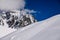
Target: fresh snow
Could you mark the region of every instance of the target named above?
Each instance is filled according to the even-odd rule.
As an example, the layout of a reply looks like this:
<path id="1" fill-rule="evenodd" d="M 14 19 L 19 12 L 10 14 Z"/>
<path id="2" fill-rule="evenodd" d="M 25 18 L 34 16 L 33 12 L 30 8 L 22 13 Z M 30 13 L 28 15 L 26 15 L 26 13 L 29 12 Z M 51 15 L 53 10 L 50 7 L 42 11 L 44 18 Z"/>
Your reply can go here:
<path id="1" fill-rule="evenodd" d="M 6 24 L 6 20 L 3 20 L 4 24 L 4 26 L 2 25 L 0 25 L 0 38 L 1 38 L 17 30 L 15 29 L 8 28 L 8 25 Z"/>
<path id="2" fill-rule="evenodd" d="M 25 27 L 21 29 L 10 34 L 6 36 L 1 38 L 0 40 L 60 40 L 60 14 L 55 16 L 54 16 L 50 18 L 43 21 L 37 22 L 28 26 Z"/>

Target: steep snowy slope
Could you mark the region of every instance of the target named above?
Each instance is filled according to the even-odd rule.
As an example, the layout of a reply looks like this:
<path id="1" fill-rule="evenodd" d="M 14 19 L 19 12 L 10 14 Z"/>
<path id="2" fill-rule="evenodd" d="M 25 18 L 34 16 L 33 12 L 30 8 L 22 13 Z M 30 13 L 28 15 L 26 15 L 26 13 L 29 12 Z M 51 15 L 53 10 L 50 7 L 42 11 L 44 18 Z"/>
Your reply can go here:
<path id="1" fill-rule="evenodd" d="M 6 20 L 3 20 L 4 24 L 4 26 L 2 25 L 0 25 L 0 38 L 4 37 L 4 36 L 8 35 L 8 34 L 13 32 L 17 30 L 15 29 L 8 28 L 8 25 L 6 24 Z"/>
<path id="2" fill-rule="evenodd" d="M 27 12 L 26 12 L 22 10 L 23 11 L 16 10 L 12 10 L 10 11 L 6 11 L 8 12 L 3 11 L 0 16 L 0 38 L 1 38 L 17 30 L 17 29 L 21 29 L 19 28 L 24 27 L 31 24 L 36 22 L 36 21 L 32 15 L 28 13 L 27 15 Z"/>
<path id="3" fill-rule="evenodd" d="M 2 38 L 0 38 L 0 40 L 60 40 L 60 14 L 58 15 L 57 15 L 46 20 L 39 22 L 35 23 L 24 28 L 17 31 L 6 36 Z"/>

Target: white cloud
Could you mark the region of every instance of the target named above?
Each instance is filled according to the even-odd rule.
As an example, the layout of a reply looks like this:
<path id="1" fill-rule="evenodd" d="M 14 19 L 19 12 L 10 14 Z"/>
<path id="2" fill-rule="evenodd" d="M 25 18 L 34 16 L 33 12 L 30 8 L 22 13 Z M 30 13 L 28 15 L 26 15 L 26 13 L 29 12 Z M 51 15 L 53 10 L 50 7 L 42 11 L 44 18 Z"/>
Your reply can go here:
<path id="1" fill-rule="evenodd" d="M 31 13 L 37 13 L 37 11 L 26 9 L 23 8 L 25 7 L 25 0 L 0 0 L 0 10 L 5 10 L 5 11 L 9 10 L 13 10 L 24 9 L 24 10 L 25 11 Z"/>
<path id="2" fill-rule="evenodd" d="M 0 9 L 3 10 L 12 10 L 23 9 L 25 6 L 25 1 L 23 0 L 0 0 Z"/>
<path id="3" fill-rule="evenodd" d="M 37 13 L 37 11 L 33 10 L 25 9 L 26 12 L 33 13 Z"/>

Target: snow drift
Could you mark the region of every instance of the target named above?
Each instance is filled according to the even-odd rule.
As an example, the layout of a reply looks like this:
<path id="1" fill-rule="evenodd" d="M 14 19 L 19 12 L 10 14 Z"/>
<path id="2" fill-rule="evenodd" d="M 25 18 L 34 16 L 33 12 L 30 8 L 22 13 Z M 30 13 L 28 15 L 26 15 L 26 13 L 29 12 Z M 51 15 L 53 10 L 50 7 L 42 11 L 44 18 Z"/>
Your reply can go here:
<path id="1" fill-rule="evenodd" d="M 33 24 L 25 27 L 25 28 L 19 30 L 6 36 L 2 38 L 0 38 L 0 40 L 60 40 L 60 14 L 58 15 L 57 15 L 46 20 L 39 22 Z"/>

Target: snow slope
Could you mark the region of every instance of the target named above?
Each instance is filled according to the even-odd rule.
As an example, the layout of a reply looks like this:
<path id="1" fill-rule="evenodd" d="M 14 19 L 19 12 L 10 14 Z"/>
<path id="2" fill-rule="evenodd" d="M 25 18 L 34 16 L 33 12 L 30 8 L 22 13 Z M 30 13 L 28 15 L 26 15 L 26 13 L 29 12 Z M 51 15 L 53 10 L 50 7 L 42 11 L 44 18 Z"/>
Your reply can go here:
<path id="1" fill-rule="evenodd" d="M 15 31 L 17 31 L 17 29 L 19 29 L 19 25 L 15 23 L 18 22 L 16 21 L 20 22 L 24 23 L 24 25 L 28 26 L 26 25 L 34 23 L 34 20 L 36 23 L 36 21 L 32 15 L 30 14 L 26 14 L 28 13 L 24 10 L 21 11 L 17 10 L 10 10 L 12 11 L 5 12 L 3 11 L 4 14 L 0 15 L 0 38 L 1 38 Z M 12 19 L 15 19 L 13 25 L 11 26 L 14 26 L 12 30 L 10 26 L 10 28 L 8 28 L 10 24 L 6 22 L 10 21 L 8 20 L 12 21 Z M 16 24 L 18 27 L 15 28 Z M 20 26 L 21 27 L 22 27 L 22 25 Z M 28 20 L 29 22 L 27 22 Z M 12 17 L 13 16 L 15 17 Z M 23 16 L 24 16 L 24 17 L 23 18 Z M 26 21 L 26 19 L 27 19 L 27 20 Z M 22 21 L 20 21 L 20 20 L 21 20 Z M 25 20 L 25 21 L 24 22 L 24 20 Z M 30 22 L 30 21 L 31 21 L 32 22 Z M 20 24 L 20 23 L 19 22 L 19 24 Z M 20 29 L 21 29 L 22 28 L 20 28 Z"/>
<path id="2" fill-rule="evenodd" d="M 32 24 L 28 26 L 27 26 L 24 28 L 12 33 L 4 37 L 0 38 L 0 40 L 60 40 L 60 14 L 55 16 L 54 16 L 46 20 Z"/>
<path id="3" fill-rule="evenodd" d="M 2 25 L 0 25 L 0 38 L 1 38 L 17 30 L 15 29 L 8 28 L 8 25 L 6 24 L 6 20 L 3 20 L 4 24 L 4 26 Z"/>

